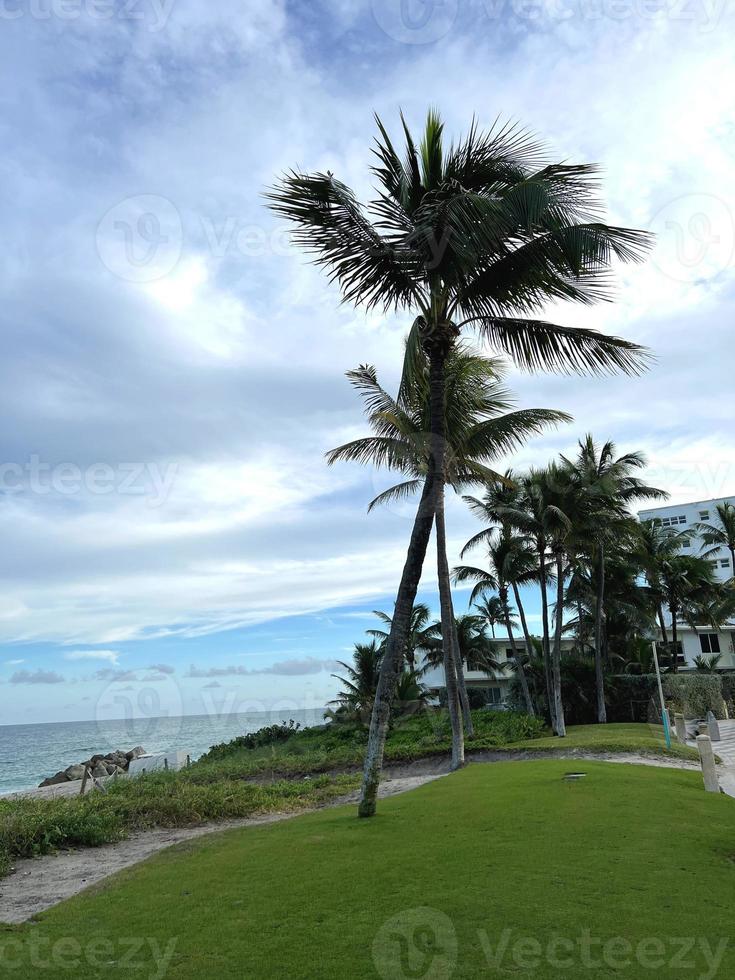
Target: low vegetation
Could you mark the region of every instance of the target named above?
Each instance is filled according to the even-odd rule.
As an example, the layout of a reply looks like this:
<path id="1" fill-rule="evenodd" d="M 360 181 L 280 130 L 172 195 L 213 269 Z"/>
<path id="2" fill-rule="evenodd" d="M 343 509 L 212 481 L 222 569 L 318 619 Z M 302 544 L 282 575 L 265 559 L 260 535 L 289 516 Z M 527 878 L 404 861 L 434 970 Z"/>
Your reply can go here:
<path id="1" fill-rule="evenodd" d="M 245 777 L 260 774 L 292 774 L 313 773 L 360 766 L 364 757 L 367 732 L 363 726 L 332 724 L 293 733 L 285 741 L 279 740 L 252 750 L 240 739 L 213 747 L 201 761 L 214 767 L 211 771 L 225 772 Z M 418 759 L 447 754 L 451 749 L 451 729 L 447 711 L 429 709 L 400 722 L 391 729 L 386 746 L 385 757 L 389 763 L 410 763 Z M 469 749 L 492 749 L 539 737 L 546 731 L 543 721 L 521 713 L 492 711 L 479 709 L 472 712 L 474 735 L 466 741 Z"/>
<path id="2" fill-rule="evenodd" d="M 574 783 L 563 780 L 570 763 L 553 760 L 469 767 L 412 792 L 383 801 L 378 820 L 355 821 L 353 807 L 329 809 L 281 823 L 209 836 L 170 850 L 40 915 L 39 921 L 0 936 L 14 944 L 15 975 L 30 975 L 33 952 L 45 962 L 62 949 L 52 976 L 77 980 L 135 975 L 179 980 L 261 978 L 453 977 L 520 976 L 538 979 L 727 977 L 735 975 L 735 950 L 732 945 L 732 799 L 703 792 L 699 773 L 585 762 L 586 776 Z M 76 951 L 68 948 L 68 936 L 78 940 Z"/>
<path id="3" fill-rule="evenodd" d="M 283 780 L 265 785 L 229 776 L 223 770 L 203 765 L 195 765 L 186 771 L 156 773 L 109 783 L 106 791 L 53 799 L 25 798 L 0 800 L 0 874 L 6 874 L 14 859 L 35 856 L 63 848 L 100 845 L 120 840 L 133 831 L 154 827 L 179 827 L 272 812 L 288 812 L 320 805 L 345 795 L 357 786 L 357 778 L 350 776 L 321 776 L 296 782 Z"/>

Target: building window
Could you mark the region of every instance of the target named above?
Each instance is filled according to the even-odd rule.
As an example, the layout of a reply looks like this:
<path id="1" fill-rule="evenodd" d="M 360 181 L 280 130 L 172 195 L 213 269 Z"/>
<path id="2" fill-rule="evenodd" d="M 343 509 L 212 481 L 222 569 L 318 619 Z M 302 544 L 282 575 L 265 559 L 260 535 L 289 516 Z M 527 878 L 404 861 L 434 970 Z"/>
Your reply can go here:
<path id="1" fill-rule="evenodd" d="M 670 527 L 680 525 L 686 525 L 686 515 L 676 515 L 671 517 L 665 517 L 661 519 L 661 523 L 662 527 Z"/>
<path id="2" fill-rule="evenodd" d="M 514 660 L 515 656 L 512 648 L 506 648 L 505 652 L 507 661 L 508 660 Z"/>
<path id="3" fill-rule="evenodd" d="M 704 510 L 699 512 L 699 516 L 701 520 L 706 521 L 708 521 L 710 517 L 710 514 L 708 510 Z"/>
<path id="4" fill-rule="evenodd" d="M 699 635 L 701 649 L 702 653 L 709 654 L 717 654 L 721 652 L 720 649 L 719 636 L 715 633 L 704 633 Z"/>
<path id="5" fill-rule="evenodd" d="M 730 559 L 720 559 L 720 567 L 725 568 L 731 567 L 730 566 Z"/>

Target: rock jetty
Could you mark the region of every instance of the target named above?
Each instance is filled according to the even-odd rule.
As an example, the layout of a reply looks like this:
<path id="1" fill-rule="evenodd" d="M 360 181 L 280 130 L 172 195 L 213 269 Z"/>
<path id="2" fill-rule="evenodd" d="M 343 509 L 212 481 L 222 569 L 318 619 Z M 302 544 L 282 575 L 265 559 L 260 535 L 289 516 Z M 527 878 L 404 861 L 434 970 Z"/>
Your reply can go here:
<path id="1" fill-rule="evenodd" d="M 72 765 L 41 782 L 39 788 L 57 785 L 71 781 L 82 780 L 86 768 L 94 778 L 101 778 L 127 772 L 131 760 L 139 758 L 147 754 L 143 747 L 138 746 L 128 751 L 117 750 L 105 755 L 97 754 L 82 763 Z"/>

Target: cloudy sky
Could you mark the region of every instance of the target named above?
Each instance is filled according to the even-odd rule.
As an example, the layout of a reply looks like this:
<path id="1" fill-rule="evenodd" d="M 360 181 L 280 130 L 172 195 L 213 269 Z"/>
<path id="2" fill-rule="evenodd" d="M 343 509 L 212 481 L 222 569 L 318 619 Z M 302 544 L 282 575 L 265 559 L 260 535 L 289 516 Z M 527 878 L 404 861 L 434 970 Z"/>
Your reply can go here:
<path id="1" fill-rule="evenodd" d="M 367 195 L 373 110 L 395 129 L 399 107 L 417 128 L 430 104 L 440 108 L 451 135 L 500 116 L 519 120 L 546 137 L 559 159 L 602 162 L 611 221 L 654 229 L 658 247 L 645 267 L 621 270 L 617 303 L 596 310 L 554 309 L 555 318 L 618 333 L 652 347 L 658 359 L 644 378 L 605 380 L 509 375 L 520 405 L 565 409 L 576 422 L 529 444 L 510 464 L 542 463 L 587 431 L 650 455 L 652 479 L 681 501 L 735 493 L 732 336 L 735 155 L 732 5 L 720 0 L 347 0 L 309 3 L 221 0 L 7 0 L 0 12 L 3 243 L 0 474 L 0 723 L 92 718 L 122 694 L 159 690 L 162 709 L 203 713 L 217 696 L 236 706 L 323 704 L 333 691 L 332 666 L 371 623 L 371 608 L 390 609 L 412 516 L 406 506 L 367 515 L 364 507 L 386 478 L 349 465 L 327 469 L 323 452 L 364 429 L 344 371 L 366 360 L 375 364 L 387 386 L 396 383 L 406 320 L 339 307 L 339 294 L 289 245 L 283 227 L 263 207 L 261 190 L 284 168 L 329 169 Z M 458 504 L 449 511 L 453 555 L 475 526 Z M 424 597 L 435 606 L 429 562 Z"/>

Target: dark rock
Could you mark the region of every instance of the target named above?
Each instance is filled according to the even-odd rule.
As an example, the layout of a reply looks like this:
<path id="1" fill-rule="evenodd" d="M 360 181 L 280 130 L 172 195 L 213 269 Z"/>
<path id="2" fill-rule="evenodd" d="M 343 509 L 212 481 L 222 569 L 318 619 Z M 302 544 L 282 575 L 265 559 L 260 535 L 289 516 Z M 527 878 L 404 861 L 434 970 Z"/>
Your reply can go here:
<path id="1" fill-rule="evenodd" d="M 55 775 L 44 780 L 39 784 L 39 788 L 61 784 L 70 781 L 65 772 L 59 771 Z"/>
<path id="2" fill-rule="evenodd" d="M 128 761 L 139 758 L 147 754 L 145 748 L 138 746 L 125 753 Z"/>
<path id="3" fill-rule="evenodd" d="M 64 770 L 65 774 L 70 781 L 83 779 L 85 768 L 83 765 L 73 765 Z"/>

